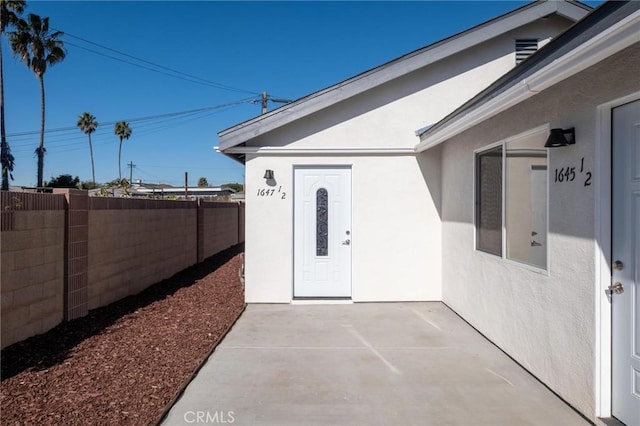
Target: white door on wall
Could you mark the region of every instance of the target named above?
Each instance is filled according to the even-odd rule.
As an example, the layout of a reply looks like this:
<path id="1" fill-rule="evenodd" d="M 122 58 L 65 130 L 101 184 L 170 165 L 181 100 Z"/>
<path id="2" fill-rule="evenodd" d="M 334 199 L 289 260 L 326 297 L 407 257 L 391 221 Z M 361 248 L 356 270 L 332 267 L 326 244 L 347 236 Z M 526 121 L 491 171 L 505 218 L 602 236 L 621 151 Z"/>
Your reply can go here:
<path id="1" fill-rule="evenodd" d="M 533 165 L 531 168 L 531 238 L 529 263 L 546 269 L 547 261 L 547 243 L 546 239 L 547 231 L 547 165 Z"/>
<path id="2" fill-rule="evenodd" d="M 612 301 L 612 414 L 627 425 L 640 425 L 640 230 L 640 100 L 613 109 L 612 140 L 613 157 L 612 170 Z"/>
<path id="3" fill-rule="evenodd" d="M 294 297 L 343 298 L 351 298 L 351 169 L 346 167 L 338 168 L 307 168 L 301 167 L 294 170 Z"/>

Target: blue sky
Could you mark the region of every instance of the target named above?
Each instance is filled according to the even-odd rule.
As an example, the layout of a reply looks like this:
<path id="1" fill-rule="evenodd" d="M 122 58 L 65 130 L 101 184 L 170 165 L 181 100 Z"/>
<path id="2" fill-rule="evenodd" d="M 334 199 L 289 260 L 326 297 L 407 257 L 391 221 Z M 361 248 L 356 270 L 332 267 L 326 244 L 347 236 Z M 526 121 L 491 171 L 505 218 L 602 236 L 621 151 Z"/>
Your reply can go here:
<path id="1" fill-rule="evenodd" d="M 96 181 L 105 182 L 118 177 L 118 143 L 111 122 L 128 120 L 133 131 L 131 138 L 123 143 L 122 176 L 130 176 L 126 163 L 134 162 L 133 179 L 183 185 L 185 171 L 189 173 L 190 185 L 195 185 L 199 177 L 206 177 L 210 185 L 243 181 L 243 166 L 212 149 L 218 144 L 217 132 L 260 114 L 260 105 L 250 101 L 259 99 L 262 90 L 279 98 L 296 99 L 509 11 L 527 3 L 510 1 L 386 2 L 233 2 L 27 1 L 27 12 L 50 17 L 50 26 L 65 32 L 67 60 L 48 69 L 45 77 L 46 99 L 45 180 L 65 173 L 91 181 L 91 167 L 87 137 L 76 126 L 78 116 L 85 111 L 92 113 L 101 124 L 93 137 Z M 39 141 L 40 97 L 37 79 L 24 65 L 12 56 L 7 43 L 3 38 L 6 126 L 9 144 L 16 159 L 13 185 L 36 185 L 36 160 L 32 154 Z M 125 56 L 95 45 L 100 45 L 131 55 Z M 195 83 L 186 74 L 202 79 Z M 199 112 L 181 113 L 210 107 Z M 166 68 L 185 73 L 176 74 Z M 601 2 L 586 2 L 593 6 Z"/>

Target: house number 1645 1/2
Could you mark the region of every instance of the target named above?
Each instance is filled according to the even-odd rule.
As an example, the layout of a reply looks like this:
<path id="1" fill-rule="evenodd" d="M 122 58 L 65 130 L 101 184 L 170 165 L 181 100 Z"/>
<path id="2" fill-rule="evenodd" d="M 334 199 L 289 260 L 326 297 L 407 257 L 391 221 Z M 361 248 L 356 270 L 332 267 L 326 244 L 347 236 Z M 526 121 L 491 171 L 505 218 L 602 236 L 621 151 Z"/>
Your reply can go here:
<path id="1" fill-rule="evenodd" d="M 584 156 L 581 160 L 581 164 L 578 171 L 575 167 L 564 167 L 555 169 L 555 176 L 554 181 L 555 183 L 572 182 L 577 178 L 576 173 L 584 174 L 584 186 L 590 186 L 591 184 L 592 173 L 588 171 L 584 171 Z"/>
<path id="2" fill-rule="evenodd" d="M 257 190 L 257 196 L 260 197 L 269 197 L 278 196 L 282 199 L 286 199 L 286 193 L 281 191 L 281 186 L 279 186 L 277 190 L 273 188 L 261 188 Z"/>

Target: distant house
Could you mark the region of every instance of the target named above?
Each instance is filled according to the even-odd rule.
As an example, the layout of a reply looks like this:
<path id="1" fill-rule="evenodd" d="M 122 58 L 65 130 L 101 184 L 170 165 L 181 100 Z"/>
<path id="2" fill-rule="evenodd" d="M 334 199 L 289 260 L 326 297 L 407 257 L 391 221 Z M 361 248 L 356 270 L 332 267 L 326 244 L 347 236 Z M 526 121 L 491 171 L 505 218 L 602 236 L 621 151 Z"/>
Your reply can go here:
<path id="1" fill-rule="evenodd" d="M 132 197 L 141 196 L 166 197 L 191 198 L 218 197 L 229 196 L 236 193 L 234 189 L 225 186 L 213 187 L 183 187 L 177 187 L 153 184 L 133 184 L 130 191 Z"/>
<path id="2" fill-rule="evenodd" d="M 245 290 L 247 303 L 288 303 L 306 300 L 359 302 L 372 301 L 443 301 L 591 421 L 614 416 L 629 426 L 640 425 L 640 137 L 640 2 L 607 2 L 594 11 L 575 1 L 550 1 L 531 4 L 219 133 L 219 150 L 246 164 L 246 192 Z"/>
<path id="3" fill-rule="evenodd" d="M 245 193 L 243 192 L 239 192 L 230 195 L 230 199 L 236 201 L 244 201 L 245 199 Z"/>
<path id="4" fill-rule="evenodd" d="M 226 186 L 210 187 L 187 187 L 185 192 L 185 187 L 176 187 L 169 185 L 163 184 L 143 183 L 139 182 L 134 184 L 126 190 L 119 188 L 100 189 L 100 188 L 89 191 L 90 196 L 97 196 L 106 193 L 111 196 L 120 197 L 142 197 L 163 198 L 167 197 L 176 198 L 190 198 L 188 199 L 201 198 L 228 197 L 236 193 L 234 189 Z"/>

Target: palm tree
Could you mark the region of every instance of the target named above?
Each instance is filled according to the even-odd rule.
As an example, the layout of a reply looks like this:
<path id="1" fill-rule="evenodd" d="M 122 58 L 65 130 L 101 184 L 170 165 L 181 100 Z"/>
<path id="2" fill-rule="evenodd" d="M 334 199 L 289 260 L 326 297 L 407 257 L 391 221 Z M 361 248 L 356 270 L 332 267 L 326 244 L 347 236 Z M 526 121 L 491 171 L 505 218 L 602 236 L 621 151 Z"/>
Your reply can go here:
<path id="1" fill-rule="evenodd" d="M 80 115 L 78 120 L 77 125 L 83 133 L 88 135 L 90 151 L 92 170 L 92 182 L 95 183 L 95 172 L 93 155 L 92 148 L 91 134 L 95 131 L 99 124 L 96 120 L 95 116 L 85 111 L 82 115 Z"/>
<path id="2" fill-rule="evenodd" d="M 3 69 L 2 64 L 2 48 L 1 37 L 9 25 L 14 25 L 18 19 L 18 15 L 24 11 L 25 5 L 25 0 L 0 0 L 0 140 L 0 161 L 2 168 L 2 184 L 1 189 L 5 191 L 9 189 L 9 179 L 14 168 L 14 157 L 11 153 L 10 148 L 6 140 L 4 101 Z"/>
<path id="3" fill-rule="evenodd" d="M 119 155 L 118 159 L 119 171 L 119 177 L 120 181 L 122 180 L 121 173 L 121 152 L 122 144 L 123 140 L 129 139 L 132 133 L 132 131 L 127 122 L 123 121 L 118 121 L 115 125 L 114 131 L 115 135 L 119 137 L 120 142 L 119 147 Z"/>
<path id="4" fill-rule="evenodd" d="M 45 100 L 44 75 L 48 66 L 52 66 L 64 60 L 66 55 L 63 42 L 59 38 L 64 34 L 59 31 L 50 31 L 48 17 L 43 18 L 34 14 L 29 14 L 26 21 L 21 19 L 16 22 L 16 31 L 9 32 L 9 41 L 14 54 L 20 58 L 28 68 L 34 72 L 40 83 L 41 95 L 41 118 L 40 141 L 39 145 L 35 152 L 38 158 L 37 186 L 42 188 L 43 180 L 44 155 L 46 151 L 44 144 L 45 116 Z"/>

